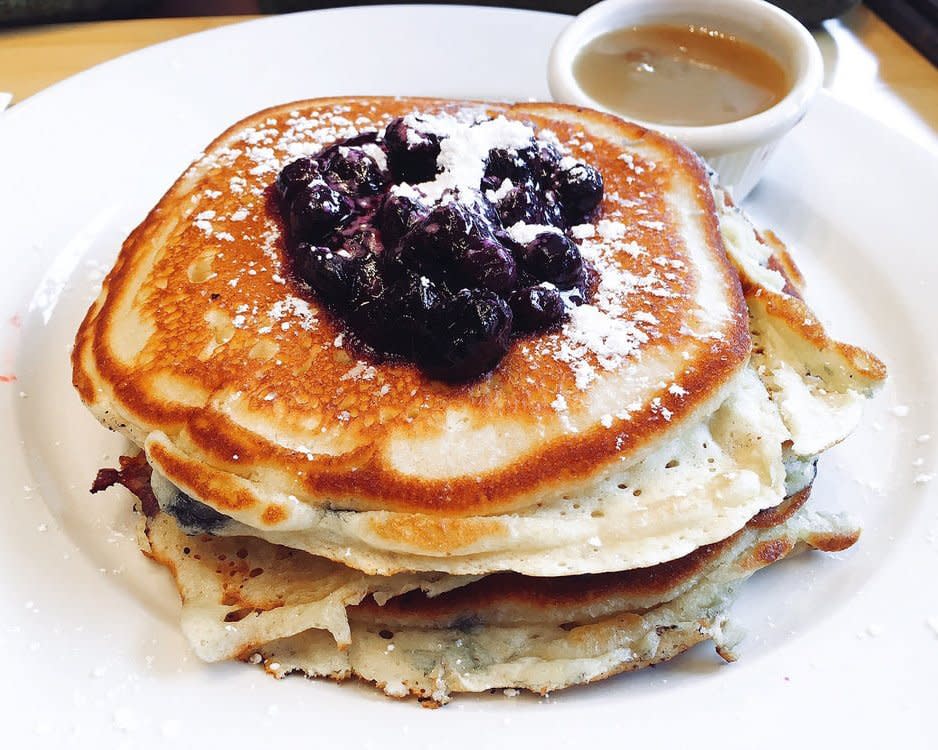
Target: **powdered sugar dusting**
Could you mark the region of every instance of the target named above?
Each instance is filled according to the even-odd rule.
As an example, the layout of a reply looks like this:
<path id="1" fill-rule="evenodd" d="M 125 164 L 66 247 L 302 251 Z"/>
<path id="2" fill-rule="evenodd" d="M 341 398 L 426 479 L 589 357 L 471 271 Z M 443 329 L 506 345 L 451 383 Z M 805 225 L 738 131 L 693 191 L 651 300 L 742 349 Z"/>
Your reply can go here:
<path id="1" fill-rule="evenodd" d="M 296 319 L 300 327 L 305 330 L 310 330 L 315 327 L 318 321 L 315 313 L 307 301 L 293 295 L 288 295 L 285 299 L 277 301 L 268 312 L 268 317 L 274 321 L 281 321 L 286 317 L 292 317 Z"/>
<path id="2" fill-rule="evenodd" d="M 522 222 L 518 222 L 507 229 L 508 233 L 514 241 L 525 246 L 542 233 L 549 233 L 562 234 L 561 230 L 551 225 L 540 225 L 526 224 Z"/>

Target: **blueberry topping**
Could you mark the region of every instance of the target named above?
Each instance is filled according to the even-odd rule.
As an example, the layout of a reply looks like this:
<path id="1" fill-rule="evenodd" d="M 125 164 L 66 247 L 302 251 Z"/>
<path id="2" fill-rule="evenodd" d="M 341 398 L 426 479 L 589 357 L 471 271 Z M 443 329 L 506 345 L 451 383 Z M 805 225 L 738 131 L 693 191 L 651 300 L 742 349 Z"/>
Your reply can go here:
<path id="1" fill-rule="evenodd" d="M 377 224 L 381 232 L 382 241 L 386 246 L 395 245 L 420 217 L 420 208 L 417 203 L 407 197 L 388 193 L 382 203 L 377 216 Z"/>
<path id="2" fill-rule="evenodd" d="M 597 170 L 587 164 L 577 163 L 568 169 L 557 171 L 556 185 L 563 208 L 564 219 L 570 225 L 580 224 L 588 220 L 599 205 L 603 196 L 603 178 Z"/>
<path id="3" fill-rule="evenodd" d="M 323 238 L 332 230 L 345 224 L 352 216 L 354 206 L 349 198 L 323 182 L 314 182 L 306 187 L 299 189 L 290 202 L 289 218 L 291 231 L 294 237 L 299 240 L 317 241 Z"/>
<path id="4" fill-rule="evenodd" d="M 376 159 L 360 148 L 342 145 L 331 151 L 328 156 L 320 157 L 319 164 L 325 180 L 347 194 L 357 196 L 368 196 L 376 194 L 382 190 L 388 181 L 388 173 L 381 168 Z"/>
<path id="5" fill-rule="evenodd" d="M 385 279 L 377 255 L 373 253 L 366 253 L 355 258 L 349 267 L 349 287 L 351 291 L 351 298 L 358 303 L 379 301 L 384 296 L 386 289 Z"/>
<path id="6" fill-rule="evenodd" d="M 452 382 L 471 380 L 494 368 L 507 352 L 513 337 L 550 329 L 564 321 L 568 306 L 588 301 L 598 282 L 573 240 L 559 231 L 541 231 L 526 245 L 515 240 L 517 223 L 563 229 L 591 218 L 602 200 L 603 186 L 600 174 L 586 164 L 574 163 L 561 170 L 561 151 L 548 141 L 532 140 L 523 148 L 491 148 L 473 175 L 483 174 L 478 185 L 452 175 L 455 168 L 438 159 L 446 134 L 475 125 L 451 124 L 432 133 L 418 115 L 392 120 L 380 137 L 374 130 L 336 142 L 316 155 L 291 161 L 279 174 L 275 183 L 279 207 L 289 231 L 287 244 L 294 277 L 305 284 L 346 325 L 352 344 L 376 356 L 410 360 L 432 377 Z M 435 185 L 420 187 L 416 194 L 395 184 L 433 182 L 444 167 L 447 171 Z M 481 158 L 471 147 L 467 158 Z"/>
<path id="7" fill-rule="evenodd" d="M 555 232 L 546 232 L 538 235 L 524 247 L 522 262 L 526 271 L 538 280 L 548 282 L 563 290 L 574 288 L 582 284 L 584 277 L 582 258 L 578 246 L 566 236 Z"/>
<path id="8" fill-rule="evenodd" d="M 519 221 L 527 224 L 546 225 L 564 227 L 564 222 L 561 207 L 557 204 L 556 195 L 551 191 L 542 191 L 531 181 L 514 186 L 498 203 L 497 210 L 502 223 L 506 227 L 510 227 Z"/>
<path id="9" fill-rule="evenodd" d="M 534 175 L 532 168 L 533 149 L 524 149 L 520 151 L 515 149 L 494 148 L 489 152 L 483 179 L 483 187 L 487 189 L 497 189 L 506 178 L 516 184 L 530 181 Z"/>
<path id="10" fill-rule="evenodd" d="M 477 194 L 476 200 L 474 200 L 472 209 L 475 214 L 475 219 L 474 223 L 476 228 L 479 233 L 491 236 L 503 231 L 503 226 L 500 219 L 496 205 L 490 201 L 484 198 L 481 194 Z"/>
<path id="11" fill-rule="evenodd" d="M 309 186 L 312 181 L 319 177 L 318 163 L 311 158 L 305 157 L 296 160 L 285 166 L 278 175 L 276 182 L 277 191 L 281 200 L 290 201 L 300 189 Z"/>
<path id="12" fill-rule="evenodd" d="M 538 180 L 545 184 L 552 182 L 559 167 L 562 156 L 556 146 L 551 143 L 543 142 L 538 142 L 536 149 L 536 173 Z"/>
<path id="13" fill-rule="evenodd" d="M 431 341 L 428 350 L 423 353 L 423 366 L 429 374 L 440 379 L 452 381 L 464 381 L 472 379 L 492 369 L 508 351 L 512 330 L 512 312 L 506 301 L 493 292 L 486 290 L 463 289 L 456 294 L 446 312 L 447 322 L 444 335 Z"/>
<path id="14" fill-rule="evenodd" d="M 432 180 L 437 171 L 437 158 L 440 152 L 440 139 L 436 134 L 422 132 L 408 125 L 403 118 L 396 118 L 389 123 L 385 131 L 384 144 L 387 151 L 389 167 L 396 180 L 415 184 Z"/>
<path id="15" fill-rule="evenodd" d="M 380 140 L 376 131 L 366 131 L 347 138 L 338 140 L 318 153 L 315 158 L 316 162 L 323 163 L 333 158 L 333 157 L 340 148 L 347 148 L 361 146 L 370 143 L 379 144 Z"/>
<path id="16" fill-rule="evenodd" d="M 356 265 L 353 259 L 340 251 L 335 251 L 327 247 L 313 246 L 306 243 L 298 243 L 294 253 L 294 272 L 328 302 L 334 304 L 341 304 L 350 300 L 353 294 L 353 279 Z"/>
<path id="17" fill-rule="evenodd" d="M 402 330 L 405 339 L 399 353 L 421 360 L 432 346 L 433 341 L 444 335 L 448 297 L 445 287 L 436 284 L 427 277 L 408 273 L 395 290 L 399 294 Z"/>
<path id="18" fill-rule="evenodd" d="M 437 206 L 424 218 L 415 224 L 401 240 L 397 253 L 403 265 L 412 270 L 437 279 L 442 279 L 450 271 L 454 259 L 462 257 L 466 254 L 474 228 L 473 218 L 465 207 L 454 201 L 444 205 Z"/>
<path id="19" fill-rule="evenodd" d="M 387 289 L 379 295 L 371 298 L 364 296 L 352 302 L 346 314 L 346 318 L 351 327 L 351 331 L 359 341 L 367 345 L 377 353 L 406 354 L 399 344 L 402 337 L 402 330 L 399 307 L 391 289 Z"/>
<path id="20" fill-rule="evenodd" d="M 513 315 L 514 326 L 517 331 L 527 332 L 547 329 L 561 321 L 565 313 L 564 303 L 559 291 L 555 288 L 539 286 L 532 286 L 515 290 L 509 297 L 509 302 Z"/>
<path id="21" fill-rule="evenodd" d="M 510 251 L 496 240 L 485 237 L 471 237 L 469 243 L 462 248 L 456 258 L 456 268 L 463 284 L 469 287 L 479 287 L 498 292 L 507 292 L 515 287 L 517 279 L 516 263 Z"/>
<path id="22" fill-rule="evenodd" d="M 327 243 L 337 249 L 343 249 L 350 255 L 356 257 L 371 254 L 379 254 L 382 250 L 382 244 L 379 231 L 371 226 L 363 225 L 350 232 L 346 230 L 346 234 L 339 234 Z"/>

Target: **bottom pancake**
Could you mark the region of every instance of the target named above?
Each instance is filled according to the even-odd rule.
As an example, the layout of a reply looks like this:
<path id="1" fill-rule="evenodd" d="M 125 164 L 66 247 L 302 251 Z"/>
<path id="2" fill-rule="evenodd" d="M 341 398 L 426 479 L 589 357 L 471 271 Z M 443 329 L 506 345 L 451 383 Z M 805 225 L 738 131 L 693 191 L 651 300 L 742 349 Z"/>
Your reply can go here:
<path id="1" fill-rule="evenodd" d="M 616 573 L 542 579 L 507 573 L 478 578 L 425 573 L 373 577 L 331 561 L 251 537 L 187 536 L 167 512 L 141 518 L 142 551 L 171 570 L 183 600 L 182 627 L 198 656 L 210 662 L 233 657 L 260 664 L 277 677 L 293 672 L 342 680 L 360 676 L 395 697 L 416 696 L 426 705 L 443 705 L 452 693 L 517 688 L 543 693 L 589 682 L 670 659 L 703 640 L 713 640 L 721 656 L 732 661 L 734 640 L 726 628 L 728 609 L 741 583 L 756 571 L 804 547 L 836 552 L 852 545 L 860 533 L 844 518 L 801 508 L 811 488 L 807 488 L 777 508 L 759 514 L 736 535 L 665 564 Z"/>

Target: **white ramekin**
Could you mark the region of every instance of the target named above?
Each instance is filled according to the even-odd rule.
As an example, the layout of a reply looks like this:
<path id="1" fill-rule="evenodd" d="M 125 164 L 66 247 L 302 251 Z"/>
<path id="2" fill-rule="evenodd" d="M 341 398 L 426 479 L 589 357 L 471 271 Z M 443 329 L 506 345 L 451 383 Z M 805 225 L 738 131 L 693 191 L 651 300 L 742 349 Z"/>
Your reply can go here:
<path id="1" fill-rule="evenodd" d="M 549 57 L 548 82 L 552 95 L 557 101 L 611 111 L 583 92 L 573 73 L 574 59 L 585 44 L 603 33 L 622 27 L 647 24 L 700 24 L 736 36 L 767 51 L 783 65 L 791 82 L 791 89 L 779 103 L 764 112 L 730 123 L 707 126 L 677 126 L 638 120 L 623 112 L 614 113 L 675 138 L 700 154 L 718 173 L 721 184 L 731 190 L 736 200 L 742 200 L 759 180 L 769 157 L 782 137 L 802 118 L 822 83 L 823 61 L 816 43 L 808 31 L 792 16 L 762 0 L 604 0 L 577 16 L 556 40 Z"/>

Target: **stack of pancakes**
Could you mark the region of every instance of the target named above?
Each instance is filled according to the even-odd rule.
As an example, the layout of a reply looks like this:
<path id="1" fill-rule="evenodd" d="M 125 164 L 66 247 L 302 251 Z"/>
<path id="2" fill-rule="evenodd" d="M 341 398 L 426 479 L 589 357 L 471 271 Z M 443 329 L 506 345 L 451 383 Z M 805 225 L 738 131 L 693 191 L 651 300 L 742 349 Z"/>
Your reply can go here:
<path id="1" fill-rule="evenodd" d="M 660 662 L 708 638 L 731 660 L 733 641 L 723 626 L 737 583 L 802 546 L 840 551 L 860 533 L 846 519 L 805 509 L 818 454 L 845 437 L 858 421 L 861 401 L 886 377 L 882 363 L 862 350 L 831 340 L 802 299 L 803 278 L 775 235 L 755 231 L 690 151 L 656 133 L 596 112 L 553 104 L 502 105 L 420 99 L 346 98 L 298 102 L 259 112 L 224 132 L 182 176 L 127 241 L 78 333 L 73 354 L 74 386 L 98 419 L 143 450 L 98 485 L 121 481 L 140 497 L 142 550 L 172 571 L 183 599 L 183 629 L 200 658 L 260 661 L 275 676 L 296 671 L 342 679 L 358 675 L 396 696 L 412 694 L 435 706 L 455 692 L 521 687 L 542 693 Z M 411 112 L 457 114 L 469 111 L 523 121 L 602 173 L 606 193 L 594 222 L 572 229 L 583 255 L 600 274 L 596 293 L 560 328 L 516 341 L 498 367 L 485 378 L 461 386 L 435 381 L 407 362 L 371 361 L 349 346 L 342 322 L 288 276 L 283 235 L 270 187 L 282 165 Z"/>

